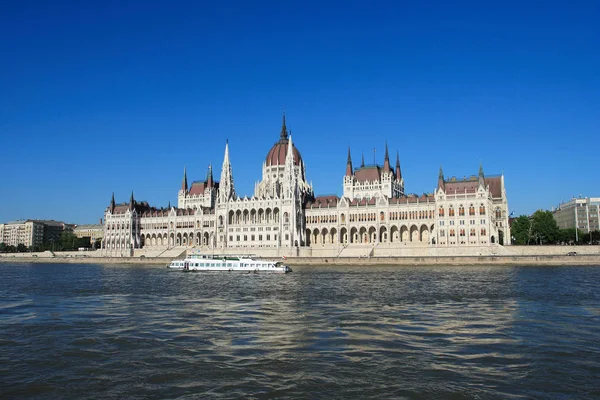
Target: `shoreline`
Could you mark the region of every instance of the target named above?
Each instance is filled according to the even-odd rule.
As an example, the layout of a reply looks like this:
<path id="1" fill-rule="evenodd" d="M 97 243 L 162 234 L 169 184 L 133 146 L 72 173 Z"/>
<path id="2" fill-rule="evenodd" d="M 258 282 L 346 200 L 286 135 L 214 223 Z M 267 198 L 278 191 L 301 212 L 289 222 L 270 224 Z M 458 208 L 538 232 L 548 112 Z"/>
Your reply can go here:
<path id="1" fill-rule="evenodd" d="M 558 255 L 521 255 L 501 256 L 497 255 L 491 256 L 423 256 L 417 257 L 413 256 L 397 257 L 342 257 L 338 258 L 316 257 L 290 257 L 281 261 L 290 266 L 310 266 L 314 265 L 325 266 L 329 265 L 336 266 L 366 266 L 385 265 L 408 266 L 463 266 L 476 265 L 523 266 L 527 265 L 536 266 L 573 266 L 577 265 L 600 266 L 600 255 L 578 255 L 574 256 Z M 11 256 L 1 255 L 0 264 L 7 263 L 50 264 L 58 263 L 77 264 L 97 264 L 148 265 L 166 266 L 171 260 L 170 258 L 110 257 L 39 257 Z"/>

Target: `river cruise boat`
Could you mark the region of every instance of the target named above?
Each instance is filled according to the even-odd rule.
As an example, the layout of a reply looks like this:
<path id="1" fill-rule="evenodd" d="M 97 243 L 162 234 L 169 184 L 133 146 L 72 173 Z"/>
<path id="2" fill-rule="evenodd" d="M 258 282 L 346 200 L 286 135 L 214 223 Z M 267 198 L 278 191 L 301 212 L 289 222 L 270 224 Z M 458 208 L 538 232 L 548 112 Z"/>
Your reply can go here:
<path id="1" fill-rule="evenodd" d="M 279 262 L 263 260 L 255 260 L 252 256 L 212 255 L 193 254 L 182 260 L 174 260 L 166 266 L 171 269 L 196 272 L 224 272 L 265 273 L 286 273 L 293 272 L 291 268 Z"/>

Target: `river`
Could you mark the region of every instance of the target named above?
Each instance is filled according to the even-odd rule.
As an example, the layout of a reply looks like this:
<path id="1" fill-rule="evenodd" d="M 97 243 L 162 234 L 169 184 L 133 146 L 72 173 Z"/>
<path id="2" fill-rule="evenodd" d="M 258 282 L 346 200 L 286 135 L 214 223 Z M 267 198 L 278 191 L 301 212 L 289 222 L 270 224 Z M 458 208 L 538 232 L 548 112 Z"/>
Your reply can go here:
<path id="1" fill-rule="evenodd" d="M 185 273 L 154 266 L 51 264 L 0 264 L 0 398 L 62 398 L 69 399 L 104 398 L 154 399 L 215 398 L 418 398 L 488 399 L 501 398 L 600 398 L 600 267 L 358 267 L 354 266 L 294 267 L 294 273 L 282 275 L 215 273 Z"/>

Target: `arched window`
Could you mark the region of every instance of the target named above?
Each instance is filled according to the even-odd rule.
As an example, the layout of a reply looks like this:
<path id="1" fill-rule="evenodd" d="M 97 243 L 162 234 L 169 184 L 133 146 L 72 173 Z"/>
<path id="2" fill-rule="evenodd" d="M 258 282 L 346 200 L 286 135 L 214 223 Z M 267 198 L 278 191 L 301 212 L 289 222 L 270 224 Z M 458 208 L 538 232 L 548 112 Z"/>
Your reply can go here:
<path id="1" fill-rule="evenodd" d="M 464 216 L 465 214 L 465 210 L 463 206 L 461 204 L 459 207 L 459 216 Z"/>
<path id="2" fill-rule="evenodd" d="M 485 206 L 482 204 L 481 203 L 479 211 L 480 215 L 485 215 L 486 209 L 485 211 Z"/>
<path id="3" fill-rule="evenodd" d="M 451 207 L 450 205 L 449 210 L 449 215 L 450 217 L 454 217 L 455 216 L 455 212 L 452 205 Z"/>
<path id="4" fill-rule="evenodd" d="M 454 229 L 450 229 L 450 235 L 448 236 L 454 237 L 455 235 L 455 231 Z"/>
<path id="5" fill-rule="evenodd" d="M 474 216 L 475 214 L 475 208 L 472 203 L 469 207 L 469 214 L 470 216 Z"/>

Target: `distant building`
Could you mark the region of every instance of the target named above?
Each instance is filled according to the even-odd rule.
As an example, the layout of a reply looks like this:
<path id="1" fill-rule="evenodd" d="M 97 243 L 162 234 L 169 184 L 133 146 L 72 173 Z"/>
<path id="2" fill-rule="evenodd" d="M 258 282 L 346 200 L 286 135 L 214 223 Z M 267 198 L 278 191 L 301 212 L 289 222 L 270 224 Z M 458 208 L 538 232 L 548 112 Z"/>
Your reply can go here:
<path id="1" fill-rule="evenodd" d="M 0 242 L 8 245 L 15 246 L 22 244 L 28 247 L 40 245 L 43 243 L 44 228 L 43 224 L 36 221 L 29 220 L 25 221 L 14 221 L 3 224 L 0 224 Z"/>
<path id="2" fill-rule="evenodd" d="M 255 250 L 273 248 L 337 248 L 386 246 L 400 250 L 406 246 L 433 247 L 488 246 L 511 243 L 502 239 L 511 237 L 508 221 L 508 207 L 503 175 L 485 176 L 481 166 L 478 174 L 464 179 L 444 178 L 441 168 L 435 193 L 419 195 L 405 193 L 405 182 L 401 172 L 398 153 L 393 168 L 386 145 L 383 165 L 365 165 L 363 156 L 360 167 L 354 169 L 349 149 L 343 184 L 343 196 L 315 196 L 306 174 L 306 166 L 287 129 L 284 116 L 279 138 L 268 152 L 262 167 L 262 180 L 256 183 L 253 196 L 239 196 L 235 190 L 228 144 L 226 142 L 220 182 L 215 181 L 211 164 L 205 179 L 189 185 L 185 169 L 176 207 L 156 208 L 145 202 L 136 202 L 132 192 L 129 203 L 115 203 L 114 196 L 104 214 L 104 236 L 102 246 L 108 254 L 130 254 L 137 248 L 165 248 L 180 246 L 208 249 L 244 249 Z"/>
<path id="3" fill-rule="evenodd" d="M 102 239 L 104 234 L 104 228 L 102 224 L 93 224 L 89 225 L 77 225 L 73 230 L 74 235 L 79 238 L 90 237 L 90 244 L 93 245 L 98 239 Z"/>
<path id="4" fill-rule="evenodd" d="M 576 228 L 582 231 L 587 232 L 600 230 L 599 219 L 600 221 L 600 197 L 592 198 L 589 197 L 585 198 L 574 198 L 566 202 L 560 204 L 552 211 L 554 217 L 560 229 L 569 228 Z"/>
<path id="5" fill-rule="evenodd" d="M 60 221 L 48 220 L 24 220 L 22 221 L 16 221 L 0 224 L 0 243 L 4 243 L 8 245 L 16 246 L 21 243 L 27 247 L 35 247 L 40 246 L 44 243 L 58 242 L 63 231 L 72 232 L 73 226 Z"/>

